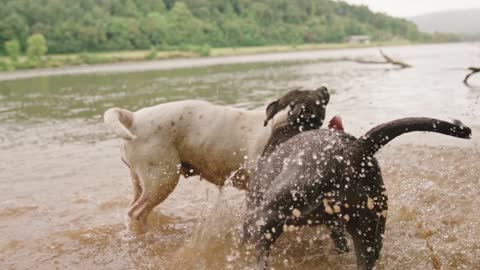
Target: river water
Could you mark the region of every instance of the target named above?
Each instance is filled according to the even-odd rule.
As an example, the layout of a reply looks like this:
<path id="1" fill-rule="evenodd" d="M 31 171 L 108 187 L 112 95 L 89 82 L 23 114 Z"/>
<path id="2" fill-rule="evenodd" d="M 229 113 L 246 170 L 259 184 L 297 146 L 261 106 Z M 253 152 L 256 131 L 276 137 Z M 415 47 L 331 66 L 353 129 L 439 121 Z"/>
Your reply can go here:
<path id="1" fill-rule="evenodd" d="M 400 117 L 419 116 L 461 120 L 473 129 L 473 139 L 465 140 L 435 134 L 415 133 L 402 136 L 377 153 L 386 183 L 390 206 L 383 251 L 376 269 L 480 269 L 480 94 L 480 76 L 471 78 L 471 88 L 461 84 L 467 67 L 480 64 L 480 44 L 462 44 L 409 46 L 384 48 L 386 54 L 412 64 L 413 68 L 400 70 L 389 65 L 370 65 L 344 61 L 330 61 L 334 58 L 357 57 L 380 60 L 377 49 L 355 49 L 285 53 L 250 56 L 160 61 L 8 73 L 0 73 L 0 243 L 0 269 L 249 269 L 254 256 L 237 241 L 245 193 L 228 186 L 220 190 L 211 184 L 196 178 L 183 179 L 168 199 L 151 213 L 148 233 L 141 235 L 128 229 L 126 211 L 131 195 L 129 174 L 119 157 L 119 141 L 103 126 L 102 115 L 108 107 L 117 106 L 133 110 L 163 102 L 195 98 L 248 109 L 257 109 L 294 87 L 328 86 L 332 95 L 327 111 L 327 118 L 340 113 L 347 131 L 359 137 L 374 125 Z M 327 231 L 321 226 L 286 234 L 276 243 L 272 256 L 273 269 L 355 269 L 354 253 L 340 255 L 335 252 Z"/>

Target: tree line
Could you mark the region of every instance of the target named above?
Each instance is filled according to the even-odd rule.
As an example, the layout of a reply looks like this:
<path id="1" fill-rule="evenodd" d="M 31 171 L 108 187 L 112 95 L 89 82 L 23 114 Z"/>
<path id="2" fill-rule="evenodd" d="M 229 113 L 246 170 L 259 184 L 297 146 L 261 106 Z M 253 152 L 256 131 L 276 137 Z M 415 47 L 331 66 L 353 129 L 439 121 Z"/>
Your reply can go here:
<path id="1" fill-rule="evenodd" d="M 183 45 L 195 45 L 217 47 L 225 47 L 342 42 L 347 35 L 370 35 L 373 40 L 382 41 L 398 38 L 413 41 L 427 41 L 433 37 L 418 31 L 416 25 L 403 19 L 395 18 L 379 13 L 374 13 L 364 6 L 353 6 L 341 1 L 317 0 L 124 0 L 0 0 L 0 45 L 10 41 L 17 41 L 22 52 L 27 50 L 29 37 L 38 33 L 45 37 L 49 53 L 73 53 L 78 52 L 149 49 L 154 46 L 160 50 Z M 0 52 L 6 54 L 6 46 L 0 46 Z"/>

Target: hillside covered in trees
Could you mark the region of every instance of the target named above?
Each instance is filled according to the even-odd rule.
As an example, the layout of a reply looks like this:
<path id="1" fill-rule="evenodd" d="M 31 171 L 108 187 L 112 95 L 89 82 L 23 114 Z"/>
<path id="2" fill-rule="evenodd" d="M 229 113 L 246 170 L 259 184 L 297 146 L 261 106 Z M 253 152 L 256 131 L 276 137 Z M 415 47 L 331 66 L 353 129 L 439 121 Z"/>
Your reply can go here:
<path id="1" fill-rule="evenodd" d="M 0 0 L 0 54 L 5 52 L 4 44 L 8 41 L 17 40 L 22 50 L 26 50 L 28 37 L 34 34 L 41 34 L 45 37 L 49 53 L 67 53 L 74 52 L 148 49 L 152 47 L 164 48 L 185 45 L 207 45 L 213 47 L 235 47 L 242 46 L 342 42 L 346 36 L 363 34 L 371 36 L 373 40 L 382 41 L 396 38 L 414 41 L 424 41 L 430 37 L 419 32 L 414 24 L 403 19 L 393 18 L 384 14 L 374 13 L 364 6 L 352 6 L 345 3 L 325 0 L 131 0 Z"/>

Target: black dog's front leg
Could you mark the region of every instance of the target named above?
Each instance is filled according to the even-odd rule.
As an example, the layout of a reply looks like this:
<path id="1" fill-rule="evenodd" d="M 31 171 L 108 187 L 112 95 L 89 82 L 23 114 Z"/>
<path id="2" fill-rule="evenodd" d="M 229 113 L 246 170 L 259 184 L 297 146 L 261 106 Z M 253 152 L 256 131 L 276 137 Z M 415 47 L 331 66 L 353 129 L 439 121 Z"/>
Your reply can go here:
<path id="1" fill-rule="evenodd" d="M 354 244 L 357 261 L 357 270 L 372 270 L 375 266 L 377 259 L 378 261 L 382 245 L 382 238 L 375 238 L 375 233 L 371 231 L 367 232 L 365 229 L 366 235 L 359 235 L 355 232 L 351 233 Z"/>
<path id="2" fill-rule="evenodd" d="M 357 269 L 360 270 L 372 270 L 376 260 L 373 255 L 372 253 L 367 251 L 367 246 L 363 238 L 357 237 L 359 236 L 352 235 L 353 240 L 354 244 L 357 262 Z"/>

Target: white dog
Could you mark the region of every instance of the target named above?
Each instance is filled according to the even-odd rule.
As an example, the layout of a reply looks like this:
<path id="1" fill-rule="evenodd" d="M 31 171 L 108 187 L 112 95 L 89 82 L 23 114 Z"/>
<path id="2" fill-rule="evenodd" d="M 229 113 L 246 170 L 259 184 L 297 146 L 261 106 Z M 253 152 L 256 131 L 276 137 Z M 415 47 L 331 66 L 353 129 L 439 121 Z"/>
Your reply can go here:
<path id="1" fill-rule="evenodd" d="M 132 112 L 119 108 L 108 109 L 104 115 L 105 122 L 117 136 L 123 139 L 121 143 L 121 158 L 130 169 L 133 185 L 134 196 L 128 213 L 131 218 L 144 224 L 152 209 L 168 197 L 178 183 L 180 175 L 188 176 L 197 175 L 218 186 L 222 186 L 228 177 L 232 177 L 233 186 L 247 190 L 249 180 L 248 171 L 252 169 L 270 137 L 271 126 L 280 123 L 285 116 L 279 118 L 267 128 L 262 126 L 266 112 L 259 110 L 252 111 L 217 105 L 197 100 L 187 100 L 162 104 Z M 280 99 L 270 104 L 267 109 L 267 118 L 289 105 L 292 112 L 299 107 L 306 98 L 315 100 L 319 119 L 323 122 L 325 115 L 325 107 L 329 98 L 327 89 L 323 87 L 313 91 L 292 90 Z"/>

